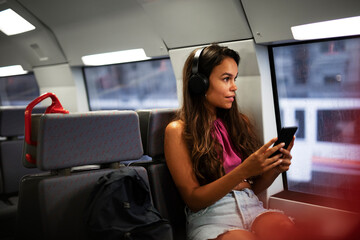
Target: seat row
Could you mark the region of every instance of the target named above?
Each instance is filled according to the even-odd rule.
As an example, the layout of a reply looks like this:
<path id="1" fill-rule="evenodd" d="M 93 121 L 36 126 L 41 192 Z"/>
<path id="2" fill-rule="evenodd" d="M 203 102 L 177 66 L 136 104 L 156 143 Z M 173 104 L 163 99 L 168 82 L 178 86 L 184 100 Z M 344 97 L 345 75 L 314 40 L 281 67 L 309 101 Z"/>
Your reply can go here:
<path id="1" fill-rule="evenodd" d="M 32 136 L 37 143 L 34 150 L 29 153 L 37 164 L 30 164 L 25 156 L 26 152 L 22 156 L 23 165 L 37 169 L 38 174 L 28 174 L 22 177 L 19 186 L 19 198 L 17 210 L 16 238 L 21 238 L 30 236 L 38 239 L 90 239 L 83 220 L 84 208 L 88 197 L 94 185 L 100 177 L 125 165 L 136 169 L 149 183 L 154 204 L 164 218 L 168 219 L 173 226 L 174 239 L 185 239 L 185 218 L 183 209 L 184 205 L 176 189 L 165 163 L 163 144 L 165 126 L 174 118 L 175 109 L 160 109 L 158 110 L 126 111 L 99 111 L 83 113 L 57 114 L 39 114 L 33 127 L 37 129 Z M 29 148 L 25 147 L 25 151 Z"/>
<path id="2" fill-rule="evenodd" d="M 40 171 L 37 169 L 29 169 L 24 167 L 21 162 L 21 155 L 23 147 L 24 129 L 24 115 L 25 107 L 10 107 L 0 106 L 0 240 L 10 236 L 15 231 L 14 227 L 15 225 L 18 196 L 19 184 L 21 177 L 27 174 L 34 174 Z M 44 112 L 45 108 L 34 108 L 34 113 Z"/>

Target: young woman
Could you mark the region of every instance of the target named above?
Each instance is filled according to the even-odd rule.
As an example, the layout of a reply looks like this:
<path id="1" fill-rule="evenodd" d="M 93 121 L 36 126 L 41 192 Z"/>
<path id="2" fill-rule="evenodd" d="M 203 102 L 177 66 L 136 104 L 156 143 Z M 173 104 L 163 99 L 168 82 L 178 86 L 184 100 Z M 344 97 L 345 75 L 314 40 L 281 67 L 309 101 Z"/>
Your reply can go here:
<path id="1" fill-rule="evenodd" d="M 199 49 L 191 53 L 184 66 L 183 73 L 183 105 L 178 114 L 178 119 L 168 125 L 165 132 L 165 153 L 167 164 L 177 188 L 186 204 L 187 226 L 187 233 L 188 239 L 200 240 L 211 239 L 267 239 L 289 239 L 295 229 L 292 221 L 285 215 L 279 211 L 265 209 L 255 194 L 259 193 L 267 188 L 275 179 L 281 173 L 288 170 L 291 163 L 291 156 L 290 151 L 294 143 L 294 139 L 287 149 L 283 149 L 283 143 L 273 147 L 276 137 L 262 146 L 255 134 L 253 127 L 246 116 L 239 112 L 235 97 L 237 88 L 235 84 L 238 73 L 239 55 L 234 50 L 214 44 L 203 49 Z M 279 148 L 282 154 L 270 157 Z"/>

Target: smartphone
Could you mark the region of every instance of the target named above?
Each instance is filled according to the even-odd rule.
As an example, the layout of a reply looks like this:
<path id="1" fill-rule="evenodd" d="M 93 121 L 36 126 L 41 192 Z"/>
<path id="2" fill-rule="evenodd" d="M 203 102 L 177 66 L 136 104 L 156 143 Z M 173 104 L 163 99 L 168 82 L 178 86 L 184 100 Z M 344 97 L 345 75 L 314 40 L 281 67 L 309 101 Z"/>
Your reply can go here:
<path id="1" fill-rule="evenodd" d="M 275 146 L 283 142 L 285 143 L 284 149 L 287 149 L 293 138 L 298 128 L 299 127 L 283 127 L 280 131 L 278 135 L 278 139 L 274 144 L 273 146 Z M 269 157 L 272 157 L 278 154 L 280 154 L 282 153 L 278 150 Z"/>

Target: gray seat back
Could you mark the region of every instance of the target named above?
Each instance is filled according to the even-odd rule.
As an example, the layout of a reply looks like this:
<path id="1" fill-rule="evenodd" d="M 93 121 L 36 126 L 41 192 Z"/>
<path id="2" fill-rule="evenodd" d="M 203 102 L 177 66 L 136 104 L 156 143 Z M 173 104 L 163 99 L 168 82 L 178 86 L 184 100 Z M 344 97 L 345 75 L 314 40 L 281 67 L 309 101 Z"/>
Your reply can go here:
<path id="1" fill-rule="evenodd" d="M 21 154 L 23 146 L 24 128 L 24 118 L 25 106 L 0 106 L 0 238 L 14 235 L 16 220 L 17 205 L 18 199 L 19 184 L 21 177 L 27 174 L 34 174 L 40 171 L 37 169 L 28 169 L 23 166 L 21 162 Z M 44 112 L 46 108 L 36 108 L 34 112 Z"/>
<path id="2" fill-rule="evenodd" d="M 39 170 L 29 169 L 26 168 L 22 165 L 21 156 L 23 146 L 24 126 L 24 117 L 25 107 L 16 106 L 6 107 L 2 106 L 0 109 L 0 173 L 0 194 L 5 195 L 17 195 L 19 188 L 19 181 L 23 175 L 39 172 Z M 33 112 L 44 112 L 46 108 L 35 108 Z"/>
<path id="3" fill-rule="evenodd" d="M 156 159 L 158 157 L 163 160 L 164 158 L 164 135 L 166 126 L 175 118 L 176 114 L 176 109 L 154 109 L 152 110 L 138 110 L 137 112 L 139 116 L 141 132 L 142 142 L 144 149 L 144 154 Z"/>
<path id="4" fill-rule="evenodd" d="M 166 126 L 176 117 L 176 109 L 156 109 L 154 110 L 141 110 L 137 111 L 139 116 L 142 133 L 142 139 L 144 147 L 144 153 L 153 158 L 153 162 L 142 164 L 147 168 L 152 193 L 154 205 L 163 217 L 169 220 L 172 226 L 174 235 L 174 239 L 186 239 L 185 224 L 184 203 L 174 183 L 166 164 L 164 153 L 164 135 Z"/>
<path id="5" fill-rule="evenodd" d="M 30 236 L 39 239 L 89 239 L 83 220 L 84 209 L 88 197 L 94 185 L 100 176 L 116 170 L 116 163 L 127 160 L 140 158 L 143 154 L 138 117 L 135 111 L 100 111 L 96 112 L 67 114 L 46 114 L 40 117 L 37 138 L 37 145 L 36 166 L 43 170 L 49 170 L 52 174 L 30 175 L 23 178 L 20 186 L 18 220 L 18 228 L 19 238 Z M 141 167 L 136 167 L 137 171 L 147 180 L 146 170 Z"/>

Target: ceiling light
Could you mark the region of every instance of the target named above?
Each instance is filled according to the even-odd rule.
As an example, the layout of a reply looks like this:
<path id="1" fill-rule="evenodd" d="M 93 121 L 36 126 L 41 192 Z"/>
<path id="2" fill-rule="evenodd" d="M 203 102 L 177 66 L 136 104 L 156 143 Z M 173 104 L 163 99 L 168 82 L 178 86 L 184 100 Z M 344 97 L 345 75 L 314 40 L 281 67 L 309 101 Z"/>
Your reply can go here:
<path id="1" fill-rule="evenodd" d="M 146 56 L 144 49 L 140 48 L 142 49 L 136 49 L 120 51 L 105 53 L 90 55 L 84 56 L 83 55 L 82 60 L 85 65 L 90 65 L 94 66 L 110 64 L 129 62 L 138 61 L 142 60 L 151 59 L 150 58 Z"/>
<path id="2" fill-rule="evenodd" d="M 11 76 L 15 75 L 19 75 L 28 73 L 28 71 L 25 71 L 22 67 L 21 65 L 11 65 L 13 66 L 0 67 L 0 77 Z"/>
<path id="3" fill-rule="evenodd" d="M 355 16 L 357 17 L 353 17 L 333 20 L 314 23 L 296 26 L 291 27 L 291 29 L 294 39 L 301 40 L 328 38 L 345 36 L 360 35 L 360 16 Z"/>
<path id="4" fill-rule="evenodd" d="M 34 26 L 14 11 L 11 9 L 7 9 L 0 12 L 0 30 L 9 36 L 33 30 L 35 29 L 35 26 Z"/>

